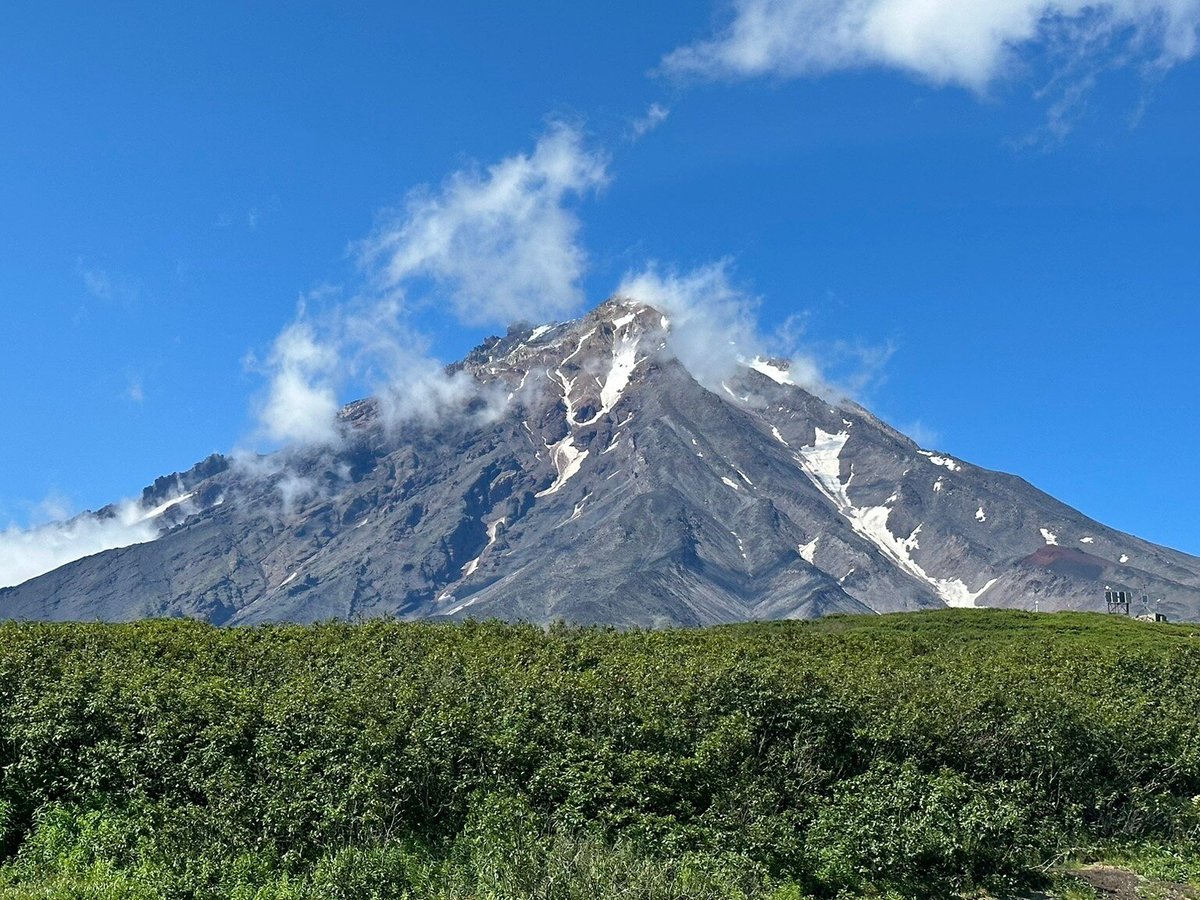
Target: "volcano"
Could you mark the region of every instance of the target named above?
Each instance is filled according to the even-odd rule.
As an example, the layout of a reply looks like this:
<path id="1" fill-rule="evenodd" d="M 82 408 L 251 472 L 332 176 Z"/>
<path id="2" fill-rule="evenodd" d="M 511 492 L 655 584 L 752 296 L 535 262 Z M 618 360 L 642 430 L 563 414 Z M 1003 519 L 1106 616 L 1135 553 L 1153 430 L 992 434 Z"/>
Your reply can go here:
<path id="1" fill-rule="evenodd" d="M 672 351 L 672 321 L 658 309 L 617 297 L 575 321 L 512 329 L 488 340 L 449 370 L 472 389 L 453 411 L 434 420 L 395 421 L 384 398 L 360 400 L 340 410 L 340 440 L 329 446 L 291 448 L 250 461 L 214 456 L 185 472 L 159 478 L 140 498 L 141 516 L 156 524 L 152 539 L 84 558 L 0 592 L 0 615 L 17 619 L 120 620 L 187 615 L 223 625 L 375 617 L 556 621 L 654 627 L 974 606 L 1103 610 L 1106 585 L 1164 598 L 1157 608 L 1174 619 L 1200 619 L 1200 560 L 1105 527 L 1013 476 L 988 470 L 918 445 L 852 401 L 827 398 L 797 382 L 785 360 L 745 359 L 717 382 L 702 385 Z"/>

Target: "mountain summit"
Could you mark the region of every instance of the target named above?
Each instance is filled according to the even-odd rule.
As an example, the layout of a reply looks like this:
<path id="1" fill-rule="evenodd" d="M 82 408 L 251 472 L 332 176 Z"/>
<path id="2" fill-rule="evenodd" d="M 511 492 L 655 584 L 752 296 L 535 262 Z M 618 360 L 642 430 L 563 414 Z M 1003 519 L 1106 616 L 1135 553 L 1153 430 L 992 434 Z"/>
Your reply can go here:
<path id="1" fill-rule="evenodd" d="M 671 351 L 672 324 L 667 314 L 620 297 L 569 323 L 511 328 L 506 336 L 491 338 L 448 371 L 468 389 L 437 415 L 396 417 L 386 397 L 351 403 L 338 416 L 342 439 L 334 446 L 293 448 L 251 461 L 212 457 L 187 472 L 160 479 L 143 494 L 142 517 L 159 523 L 155 539 L 83 558 L 0 593 L 0 614 L 10 618 L 120 620 L 150 616 L 192 616 L 227 624 L 393 615 L 401 618 L 469 617 L 658 626 L 968 606 L 1103 610 L 1106 584 L 1164 598 L 1160 609 L 1173 618 L 1200 619 L 1200 560 L 1109 529 L 1017 479 L 921 448 L 853 402 L 830 402 L 796 384 L 785 361 L 750 358 L 704 387 Z"/>

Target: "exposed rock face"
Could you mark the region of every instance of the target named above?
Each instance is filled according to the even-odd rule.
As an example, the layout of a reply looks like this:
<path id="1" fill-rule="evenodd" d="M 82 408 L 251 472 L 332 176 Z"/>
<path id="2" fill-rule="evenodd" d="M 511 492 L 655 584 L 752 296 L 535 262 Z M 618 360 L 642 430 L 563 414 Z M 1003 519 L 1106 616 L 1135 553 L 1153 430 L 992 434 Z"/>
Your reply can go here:
<path id="1" fill-rule="evenodd" d="M 665 350 L 670 324 L 657 310 L 615 299 L 575 322 L 515 330 L 488 341 L 456 366 L 480 383 L 479 397 L 437 422 L 390 425 L 376 400 L 353 402 L 340 415 L 346 440 L 336 449 L 287 451 L 247 466 L 214 456 L 187 472 L 157 480 L 142 501 L 163 523 L 157 540 L 88 557 L 0 593 L 0 615 L 12 618 L 121 620 L 147 616 L 187 615 L 222 623 L 369 617 L 493 617 L 656 626 L 978 605 L 1102 610 L 1105 584 L 1166 597 L 1160 608 L 1172 618 L 1200 619 L 1200 560 L 1106 528 L 1017 479 L 924 450 L 853 403 L 832 404 L 793 384 L 784 365 L 755 359 L 710 392 Z"/>

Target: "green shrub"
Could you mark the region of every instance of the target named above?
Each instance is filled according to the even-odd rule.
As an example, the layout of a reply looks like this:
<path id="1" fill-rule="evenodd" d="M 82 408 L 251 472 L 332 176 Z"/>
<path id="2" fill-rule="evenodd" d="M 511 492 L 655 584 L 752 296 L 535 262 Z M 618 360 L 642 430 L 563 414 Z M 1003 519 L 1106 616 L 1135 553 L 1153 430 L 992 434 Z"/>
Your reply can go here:
<path id="1" fill-rule="evenodd" d="M 958 610 L 934 613 L 650 632 L 472 623 L 452 626 L 387 622 L 220 629 L 182 620 L 120 625 L 0 623 L 0 886 L 8 896 L 238 898 L 377 897 L 736 897 L 785 899 L 842 892 L 927 896 L 979 889 L 1006 890 L 1038 865 L 1076 848 L 1131 847 L 1166 871 L 1192 878 L 1200 824 L 1200 641 L 1190 627 L 1148 625 L 1104 616 Z"/>
<path id="2" fill-rule="evenodd" d="M 945 768 L 931 774 L 921 772 L 912 760 L 901 764 L 879 761 L 868 772 L 840 783 L 820 810 L 808 834 L 809 851 L 818 862 L 818 878 L 829 885 L 861 892 L 873 886 L 888 886 L 912 896 L 949 896 L 974 887 L 1002 887 L 1013 873 L 1021 873 L 1031 857 L 1030 836 L 1024 832 L 1030 815 L 1011 784 L 976 784 Z"/>

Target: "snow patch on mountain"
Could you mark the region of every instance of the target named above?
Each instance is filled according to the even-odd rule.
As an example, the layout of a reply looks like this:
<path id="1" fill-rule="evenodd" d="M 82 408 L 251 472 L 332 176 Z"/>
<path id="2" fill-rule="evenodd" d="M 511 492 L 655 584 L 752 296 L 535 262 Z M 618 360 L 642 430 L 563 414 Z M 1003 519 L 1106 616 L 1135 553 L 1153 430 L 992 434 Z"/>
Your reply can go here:
<path id="1" fill-rule="evenodd" d="M 798 552 L 802 559 L 811 565 L 814 565 L 815 555 L 819 539 L 819 536 L 812 539 L 808 544 L 798 545 Z"/>
<path id="2" fill-rule="evenodd" d="M 194 492 L 190 492 L 169 500 L 162 503 L 148 511 L 141 517 L 142 522 L 162 516 L 169 509 L 189 500 L 194 496 Z"/>
<path id="3" fill-rule="evenodd" d="M 788 371 L 760 357 L 755 356 L 748 364 L 748 367 L 766 376 L 779 384 L 786 385 L 796 385 Z"/>
<path id="4" fill-rule="evenodd" d="M 952 472 L 959 472 L 962 468 L 961 464 L 949 457 L 938 455 L 930 451 L 922 450 L 918 452 L 927 458 L 932 464 L 946 468 Z"/>
<path id="5" fill-rule="evenodd" d="M 570 517 L 561 524 L 567 524 L 580 518 L 582 514 L 587 501 L 591 498 L 592 494 L 588 492 L 580 501 L 575 504 L 573 511 Z"/>
<path id="6" fill-rule="evenodd" d="M 504 525 L 506 521 L 506 517 L 502 516 L 487 525 L 486 531 L 488 540 L 485 546 L 478 556 L 464 564 L 461 569 L 463 578 L 468 577 L 476 571 L 482 558 L 497 540 L 500 530 Z"/>
<path id="7" fill-rule="evenodd" d="M 602 409 L 594 416 L 592 422 L 611 411 L 621 397 L 638 363 L 636 352 L 639 342 L 637 338 L 614 343 L 613 350 L 612 365 L 600 394 Z"/>
<path id="8" fill-rule="evenodd" d="M 614 329 L 619 329 L 633 322 L 637 318 L 638 312 L 631 312 L 613 320 L 612 323 Z"/>
<path id="9" fill-rule="evenodd" d="M 569 362 L 582 351 L 585 344 L 588 339 L 595 334 L 597 329 L 593 328 L 579 337 L 575 350 L 562 360 L 563 366 Z"/>
<path id="10" fill-rule="evenodd" d="M 818 427 L 815 431 L 813 445 L 802 447 L 799 452 L 798 457 L 805 471 L 825 494 L 835 501 L 839 508 L 852 506 L 840 480 L 840 456 L 849 438 L 849 432 L 833 434 L 824 431 Z"/>
<path id="11" fill-rule="evenodd" d="M 740 554 L 743 560 L 747 559 L 744 543 L 741 537 L 735 532 L 731 531 L 730 533 L 736 540 Z"/>
<path id="12" fill-rule="evenodd" d="M 992 578 L 978 591 L 972 592 L 961 580 L 941 580 L 934 583 L 944 601 L 951 607 L 970 608 L 978 606 L 978 601 L 981 596 L 997 583 L 998 578 Z"/>
<path id="13" fill-rule="evenodd" d="M 573 435 L 569 434 L 553 445 L 546 445 L 550 453 L 552 463 L 556 466 L 557 477 L 550 487 L 534 495 L 539 498 L 553 494 L 559 491 L 573 476 L 577 474 L 590 451 L 586 450 L 580 450 L 574 446 L 574 440 Z"/>
<path id="14" fill-rule="evenodd" d="M 848 483 L 840 480 L 841 455 L 849 438 L 849 432 L 830 434 L 817 427 L 813 445 L 801 448 L 796 458 L 815 485 L 830 499 L 856 532 L 864 536 L 908 573 L 931 585 L 944 602 L 951 606 L 975 606 L 979 597 L 997 582 L 993 578 L 977 591 L 973 591 L 959 579 L 942 579 L 931 576 L 912 558 L 911 551 L 919 548 L 918 537 L 921 524 L 905 539 L 898 539 L 886 526 L 892 510 L 887 506 L 855 507 L 847 492 Z"/>

